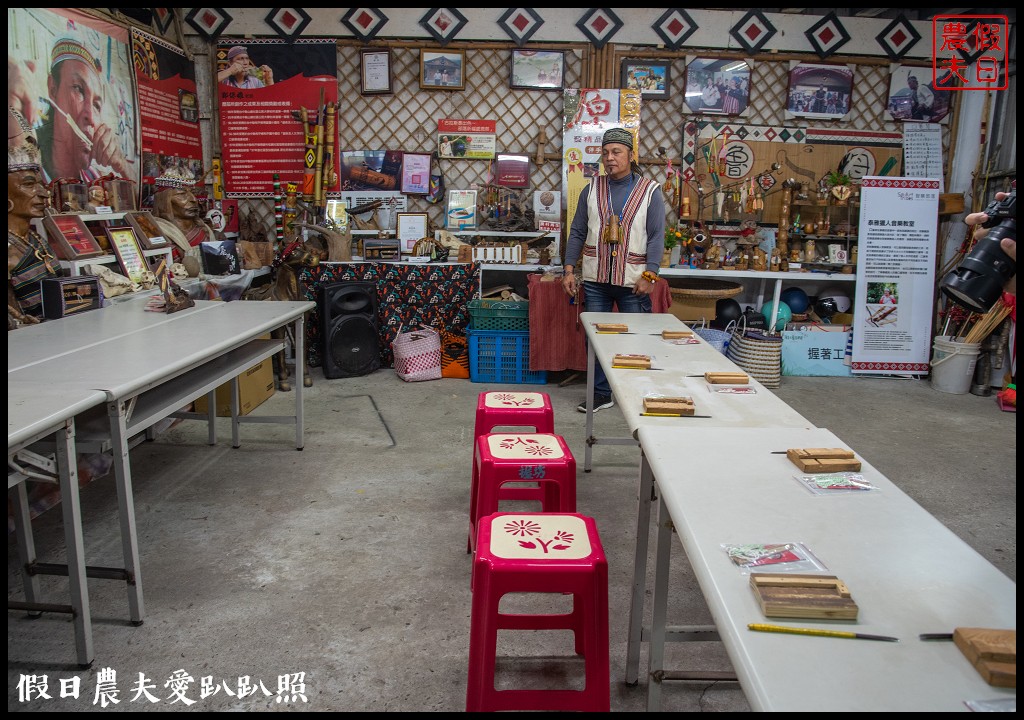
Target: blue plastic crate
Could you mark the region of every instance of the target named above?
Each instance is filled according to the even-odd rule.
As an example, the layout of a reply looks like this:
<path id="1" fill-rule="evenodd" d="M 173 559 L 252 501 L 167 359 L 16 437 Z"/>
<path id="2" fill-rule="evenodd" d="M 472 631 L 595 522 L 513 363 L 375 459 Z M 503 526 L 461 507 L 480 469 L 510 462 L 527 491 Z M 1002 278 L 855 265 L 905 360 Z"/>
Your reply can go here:
<path id="1" fill-rule="evenodd" d="M 495 382 L 519 384 L 546 384 L 546 371 L 529 371 L 529 332 L 492 331 L 468 328 L 467 332 L 470 362 L 470 378 L 472 382 Z"/>

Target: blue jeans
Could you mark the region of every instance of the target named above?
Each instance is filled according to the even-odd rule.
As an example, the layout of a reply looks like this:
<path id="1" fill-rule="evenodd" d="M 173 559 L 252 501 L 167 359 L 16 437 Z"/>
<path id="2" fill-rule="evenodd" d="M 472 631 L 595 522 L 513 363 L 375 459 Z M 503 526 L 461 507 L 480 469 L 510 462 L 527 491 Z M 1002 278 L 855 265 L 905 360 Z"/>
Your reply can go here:
<path id="1" fill-rule="evenodd" d="M 625 313 L 650 313 L 652 309 L 651 296 L 642 294 L 634 294 L 631 287 L 620 286 L 604 283 L 585 281 L 583 285 L 586 312 L 611 312 L 617 308 L 618 312 Z M 611 391 L 605 372 L 599 363 L 595 363 L 595 394 L 611 395 Z"/>

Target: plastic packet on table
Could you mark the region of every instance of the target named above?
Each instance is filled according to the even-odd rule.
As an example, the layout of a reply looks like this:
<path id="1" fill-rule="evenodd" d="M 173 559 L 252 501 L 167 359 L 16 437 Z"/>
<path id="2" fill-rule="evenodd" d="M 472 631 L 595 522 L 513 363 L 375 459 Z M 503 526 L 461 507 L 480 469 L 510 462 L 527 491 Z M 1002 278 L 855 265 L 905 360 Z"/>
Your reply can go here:
<path id="1" fill-rule="evenodd" d="M 708 392 L 717 393 L 739 395 L 752 395 L 757 393 L 757 389 L 749 385 L 727 385 L 707 383 Z"/>
<path id="2" fill-rule="evenodd" d="M 818 495 L 824 495 L 850 493 L 878 490 L 871 482 L 864 478 L 862 474 L 854 472 L 837 472 L 833 473 L 803 474 L 793 476 L 812 493 Z"/>
<path id="3" fill-rule="evenodd" d="M 781 543 L 721 544 L 730 559 L 745 574 L 759 570 L 769 570 L 776 573 L 799 573 L 823 571 L 829 570 L 803 543 L 797 542 Z"/>

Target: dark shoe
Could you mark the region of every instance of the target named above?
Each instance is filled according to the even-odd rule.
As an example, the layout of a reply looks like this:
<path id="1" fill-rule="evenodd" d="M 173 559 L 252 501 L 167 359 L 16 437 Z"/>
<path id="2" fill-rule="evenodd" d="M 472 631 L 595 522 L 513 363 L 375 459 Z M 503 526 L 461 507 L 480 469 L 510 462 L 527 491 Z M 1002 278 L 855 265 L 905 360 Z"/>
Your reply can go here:
<path id="1" fill-rule="evenodd" d="M 594 412 L 604 409 L 610 408 L 614 406 L 614 401 L 611 394 L 603 394 L 595 393 L 594 398 Z M 586 399 L 577 406 L 577 411 L 583 413 L 587 412 Z"/>

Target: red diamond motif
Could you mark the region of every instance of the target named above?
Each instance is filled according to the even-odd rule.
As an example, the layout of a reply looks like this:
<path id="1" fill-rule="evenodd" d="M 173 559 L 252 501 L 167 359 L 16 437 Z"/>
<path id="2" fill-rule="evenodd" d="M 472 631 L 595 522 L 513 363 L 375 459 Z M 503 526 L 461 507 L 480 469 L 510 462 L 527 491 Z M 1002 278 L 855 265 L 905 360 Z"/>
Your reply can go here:
<path id="1" fill-rule="evenodd" d="M 678 19 L 674 18 L 668 25 L 667 29 L 669 34 L 673 36 L 676 36 L 682 33 L 684 29 L 684 25 Z"/>
<path id="2" fill-rule="evenodd" d="M 822 44 L 826 46 L 834 40 L 836 36 L 833 32 L 831 28 L 825 27 L 819 34 L 819 40 Z"/>
<path id="3" fill-rule="evenodd" d="M 366 29 L 370 27 L 374 21 L 374 17 L 368 13 L 364 11 L 359 14 L 355 21 L 361 28 Z"/>
<path id="4" fill-rule="evenodd" d="M 525 31 L 525 30 L 529 25 L 530 19 L 522 14 L 518 14 L 512 22 L 512 25 L 521 32 Z"/>
<path id="5" fill-rule="evenodd" d="M 755 25 L 751 24 L 745 29 L 744 33 L 752 42 L 756 40 L 762 33 L 761 28 Z"/>
<path id="6" fill-rule="evenodd" d="M 892 42 L 895 46 L 900 47 L 907 41 L 908 37 L 901 28 L 890 38 Z"/>
<path id="7" fill-rule="evenodd" d="M 214 27 L 215 24 L 219 18 L 216 14 L 209 12 L 205 12 L 202 16 L 202 21 L 206 27 L 210 28 Z"/>
<path id="8" fill-rule="evenodd" d="M 447 16 L 443 15 L 435 19 L 434 23 L 436 27 L 443 32 L 447 30 L 450 24 Z"/>
<path id="9" fill-rule="evenodd" d="M 608 21 L 603 17 L 599 17 L 593 20 L 591 24 L 594 31 L 599 37 L 606 30 L 609 25 Z"/>
<path id="10" fill-rule="evenodd" d="M 295 26 L 301 19 L 292 13 L 288 11 L 280 20 L 281 24 L 287 29 L 292 30 Z"/>

